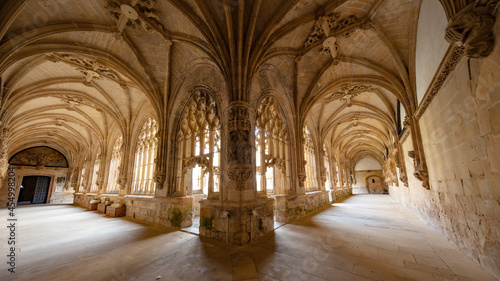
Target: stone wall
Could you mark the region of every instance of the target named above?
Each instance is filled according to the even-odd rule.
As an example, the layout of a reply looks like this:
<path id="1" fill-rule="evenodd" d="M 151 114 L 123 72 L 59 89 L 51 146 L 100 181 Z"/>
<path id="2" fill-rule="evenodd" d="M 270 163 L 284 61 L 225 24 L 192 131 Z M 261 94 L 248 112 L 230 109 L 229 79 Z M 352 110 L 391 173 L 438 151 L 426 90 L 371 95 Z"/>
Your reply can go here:
<path id="1" fill-rule="evenodd" d="M 411 135 L 405 140 L 403 146 L 409 182 L 409 189 L 400 182 L 399 187 L 390 186 L 390 194 L 398 201 L 460 248 L 466 254 L 500 279 L 500 136 L 500 53 L 498 43 L 493 53 L 486 59 L 473 59 L 463 58 L 448 78 L 438 94 L 421 117 L 420 122 L 423 144 L 429 172 L 430 190 L 425 190 L 413 175 L 413 164 L 407 155 L 412 148 Z"/>
<path id="2" fill-rule="evenodd" d="M 355 171 L 356 184 L 354 184 L 353 189 L 353 193 L 356 194 L 371 193 L 375 193 L 382 194 L 385 187 L 386 189 L 385 183 L 383 180 L 383 174 L 382 170 L 367 170 L 363 171 Z M 369 184 L 367 184 L 367 179 L 372 176 L 377 176 L 380 178 L 376 182 L 376 188 L 369 189 Z"/>
<path id="3" fill-rule="evenodd" d="M 167 198 L 163 197 L 159 198 L 149 197 L 133 196 L 129 195 L 125 196 L 95 195 L 75 194 L 75 205 L 86 208 L 90 200 L 97 198 L 104 197 L 110 198 L 110 201 L 117 203 L 123 203 L 126 207 L 126 216 L 143 221 L 154 223 L 170 227 L 181 228 L 191 226 L 193 221 L 193 197 L 181 197 Z"/>
<path id="4" fill-rule="evenodd" d="M 14 170 L 15 175 L 16 201 L 19 197 L 20 191 L 20 187 L 25 176 L 45 176 L 50 177 L 50 180 L 46 204 L 69 204 L 73 203 L 73 196 L 74 192 L 73 188 L 69 187 L 67 175 L 69 169 L 65 168 L 50 168 L 46 167 L 39 169 L 35 167 L 25 166 L 16 166 Z M 7 206 L 7 185 L 8 177 L 5 177 L 4 181 L 0 189 L 0 206 L 3 207 Z M 65 182 L 57 182 L 57 178 L 65 178 Z"/>
<path id="5" fill-rule="evenodd" d="M 200 202 L 202 199 L 206 199 L 208 197 L 204 194 L 194 194 L 192 195 L 193 199 L 193 216 L 199 216 L 200 214 Z"/>
<path id="6" fill-rule="evenodd" d="M 347 198 L 353 194 L 353 189 L 351 188 L 346 188 L 340 189 L 340 188 L 333 191 L 335 196 L 333 202 L 331 203 L 334 203 L 344 199 Z"/>
<path id="7" fill-rule="evenodd" d="M 276 201 L 276 209 L 275 211 L 276 221 L 281 222 L 287 223 L 293 221 L 310 213 L 330 205 L 329 195 L 327 191 L 317 191 L 315 192 L 310 192 L 306 194 L 298 195 L 277 195 L 275 199 Z"/>

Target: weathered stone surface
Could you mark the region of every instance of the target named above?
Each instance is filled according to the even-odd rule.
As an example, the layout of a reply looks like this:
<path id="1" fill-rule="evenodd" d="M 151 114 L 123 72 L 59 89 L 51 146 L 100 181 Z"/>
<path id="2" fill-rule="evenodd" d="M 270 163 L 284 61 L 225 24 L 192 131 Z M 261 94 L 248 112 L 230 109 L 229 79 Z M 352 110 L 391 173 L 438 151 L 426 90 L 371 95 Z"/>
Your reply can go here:
<path id="1" fill-rule="evenodd" d="M 253 203 L 235 204 L 220 204 L 220 202 L 209 200 L 202 200 L 200 203 L 201 207 L 200 212 L 200 235 L 223 241 L 230 244 L 242 245 L 259 238 L 274 230 L 273 207 L 273 199 L 263 199 Z"/>

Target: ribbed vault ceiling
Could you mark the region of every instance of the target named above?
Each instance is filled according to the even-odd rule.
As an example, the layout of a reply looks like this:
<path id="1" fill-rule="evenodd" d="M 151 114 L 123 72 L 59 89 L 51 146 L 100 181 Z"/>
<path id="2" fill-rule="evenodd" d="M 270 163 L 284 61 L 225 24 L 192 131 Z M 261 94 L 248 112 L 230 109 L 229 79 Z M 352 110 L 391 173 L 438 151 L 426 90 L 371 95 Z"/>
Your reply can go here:
<path id="1" fill-rule="evenodd" d="M 368 155 L 381 163 L 386 150 L 396 138 L 396 103 L 398 98 L 405 108 L 414 107 L 413 82 L 415 29 L 420 1 L 408 0 L 272 0 L 239 1 L 169 0 L 115 0 L 103 1 L 37 0 L 23 1 L 11 0 L 0 3 L 0 74 L 5 85 L 0 118 L 12 131 L 10 154 L 26 147 L 49 143 L 66 154 L 70 161 L 80 153 L 109 140 L 133 124 L 137 112 L 144 108 L 153 108 L 158 116 L 164 104 L 174 100 L 165 93 L 175 94 L 188 67 L 198 60 L 211 61 L 226 78 L 236 97 L 244 99 L 255 73 L 266 67 L 277 69 L 287 85 L 287 98 L 294 106 L 294 114 L 301 117 L 301 124 L 308 124 L 314 133 L 318 145 L 326 144 L 329 149 L 342 153 L 354 163 Z M 340 19 L 352 18 L 351 23 L 332 30 L 338 49 L 335 58 L 321 46 L 326 36 L 320 32 L 315 41 L 313 31 L 322 16 Z M 467 3 L 442 0 L 449 16 Z M 138 20 L 123 17 L 122 3 L 138 11 Z M 168 42 L 173 42 L 171 57 L 167 57 Z M 167 74 L 168 62 L 172 66 Z"/>

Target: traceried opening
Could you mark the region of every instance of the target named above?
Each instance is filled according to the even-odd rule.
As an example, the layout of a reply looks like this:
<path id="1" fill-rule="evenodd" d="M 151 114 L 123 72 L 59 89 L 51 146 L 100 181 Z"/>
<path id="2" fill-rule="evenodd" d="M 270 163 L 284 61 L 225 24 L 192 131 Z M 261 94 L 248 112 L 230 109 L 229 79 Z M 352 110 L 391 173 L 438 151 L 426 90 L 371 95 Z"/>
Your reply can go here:
<path id="1" fill-rule="evenodd" d="M 196 194 L 202 194 L 207 195 L 213 192 L 219 192 L 220 188 L 220 157 L 221 143 L 219 119 L 217 107 L 214 99 L 210 94 L 200 90 L 196 90 L 181 115 L 180 126 L 177 139 L 177 193 Z"/>
<path id="2" fill-rule="evenodd" d="M 278 103 L 274 97 L 267 97 L 262 100 L 258 109 L 255 132 L 256 158 L 256 179 L 258 192 L 266 192 L 270 194 L 284 194 L 288 184 L 289 158 L 288 145 L 288 129 L 284 118 L 281 113 Z"/>
<path id="3" fill-rule="evenodd" d="M 304 154 L 304 158 L 306 162 L 305 168 L 306 172 L 306 176 L 305 187 L 306 191 L 313 191 L 318 190 L 317 177 L 316 167 L 315 150 L 314 144 L 310 133 L 307 127 L 305 127 L 304 130 L 305 141 Z"/>
<path id="4" fill-rule="evenodd" d="M 156 135 L 158 128 L 155 120 L 149 117 L 143 126 L 139 135 L 135 156 L 134 167 L 134 178 L 131 193 L 134 194 L 139 194 L 150 195 L 155 193 L 155 184 L 153 180 L 154 168 L 154 160 L 156 156 L 156 151 L 158 142 Z"/>
<path id="5" fill-rule="evenodd" d="M 326 189 L 332 189 L 332 184 L 330 178 L 331 172 L 329 158 L 326 147 L 326 145 L 323 146 L 324 158 L 324 164 L 326 173 L 324 176 L 326 177 L 325 186 Z"/>
<path id="6" fill-rule="evenodd" d="M 116 141 L 113 148 L 109 169 L 109 174 L 107 188 L 107 193 L 118 193 L 119 191 L 119 187 L 117 183 L 119 172 L 119 168 L 121 163 L 122 155 L 122 151 L 123 139 L 121 135 Z"/>

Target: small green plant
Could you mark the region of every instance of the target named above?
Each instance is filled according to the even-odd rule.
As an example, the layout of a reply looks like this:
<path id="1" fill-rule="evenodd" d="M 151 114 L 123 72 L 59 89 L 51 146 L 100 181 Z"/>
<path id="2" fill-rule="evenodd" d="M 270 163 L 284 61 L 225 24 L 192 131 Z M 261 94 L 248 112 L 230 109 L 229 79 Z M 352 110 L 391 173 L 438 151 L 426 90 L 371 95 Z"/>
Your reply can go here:
<path id="1" fill-rule="evenodd" d="M 173 227 L 177 227 L 179 228 L 181 227 L 182 219 L 182 213 L 179 208 L 174 208 L 170 217 L 170 223 L 171 223 Z"/>
<path id="2" fill-rule="evenodd" d="M 206 228 L 204 229 L 211 230 L 212 228 L 212 222 L 214 219 L 213 215 L 212 217 L 201 217 L 200 220 L 200 226 Z"/>

